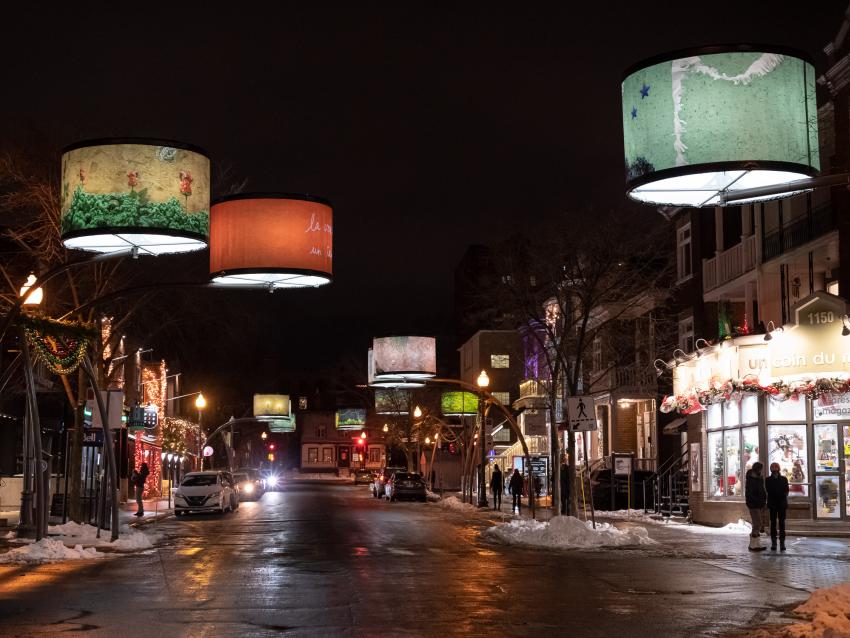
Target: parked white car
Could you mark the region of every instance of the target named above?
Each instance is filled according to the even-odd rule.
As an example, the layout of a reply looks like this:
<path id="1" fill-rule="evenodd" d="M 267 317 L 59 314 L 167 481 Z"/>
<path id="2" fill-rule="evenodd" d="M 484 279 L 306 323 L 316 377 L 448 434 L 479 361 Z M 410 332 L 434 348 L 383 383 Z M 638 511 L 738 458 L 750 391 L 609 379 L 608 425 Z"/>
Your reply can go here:
<path id="1" fill-rule="evenodd" d="M 174 513 L 178 516 L 191 512 L 211 511 L 223 514 L 229 511 L 235 511 L 240 505 L 233 478 L 228 471 L 205 471 L 203 472 L 192 472 L 185 475 L 174 494 Z"/>

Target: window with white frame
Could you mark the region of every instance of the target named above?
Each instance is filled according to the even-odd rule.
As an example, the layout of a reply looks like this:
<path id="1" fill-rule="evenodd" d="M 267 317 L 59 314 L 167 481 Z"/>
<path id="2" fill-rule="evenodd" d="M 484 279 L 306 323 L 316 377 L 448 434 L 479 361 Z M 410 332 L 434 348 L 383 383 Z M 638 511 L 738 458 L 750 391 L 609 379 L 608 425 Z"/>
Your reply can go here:
<path id="1" fill-rule="evenodd" d="M 693 317 L 691 316 L 679 321 L 678 332 L 678 340 L 679 348 L 686 353 L 693 352 L 695 348 L 694 335 L 694 326 Z"/>
<path id="2" fill-rule="evenodd" d="M 327 434 L 327 428 L 324 426 L 317 426 L 316 429 L 316 437 L 319 438 L 326 438 Z"/>
<path id="3" fill-rule="evenodd" d="M 318 463 L 318 448 L 312 447 L 308 449 L 308 463 Z"/>
<path id="4" fill-rule="evenodd" d="M 761 456 L 758 431 L 758 398 L 754 395 L 745 395 L 741 400 L 730 400 L 710 405 L 706 413 L 708 477 L 708 494 L 710 498 L 744 497 L 745 474 Z"/>
<path id="5" fill-rule="evenodd" d="M 376 463 L 380 462 L 381 450 L 379 447 L 371 447 L 369 450 L 369 463 Z"/>
<path id="6" fill-rule="evenodd" d="M 503 391 L 495 391 L 491 393 L 494 398 L 504 405 L 510 405 L 510 393 Z"/>
<path id="7" fill-rule="evenodd" d="M 491 354 L 490 357 L 491 367 L 495 369 L 506 369 L 510 367 L 510 356 L 507 354 Z"/>
<path id="8" fill-rule="evenodd" d="M 690 222 L 677 229 L 677 275 L 680 280 L 689 277 L 693 274 L 692 265 L 691 228 Z"/>

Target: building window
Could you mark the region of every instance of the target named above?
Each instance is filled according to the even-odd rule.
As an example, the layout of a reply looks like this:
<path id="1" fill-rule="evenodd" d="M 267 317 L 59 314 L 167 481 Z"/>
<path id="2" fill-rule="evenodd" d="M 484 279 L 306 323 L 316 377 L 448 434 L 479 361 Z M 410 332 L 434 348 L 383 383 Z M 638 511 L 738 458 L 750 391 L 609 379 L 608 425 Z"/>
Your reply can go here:
<path id="1" fill-rule="evenodd" d="M 510 403 L 510 393 L 502 391 L 495 391 L 491 393 L 494 398 L 507 407 Z"/>
<path id="2" fill-rule="evenodd" d="M 732 400 L 710 406 L 707 414 L 708 442 L 708 471 L 709 488 L 708 493 L 711 498 L 744 497 L 745 475 L 754 463 L 760 460 L 760 451 L 757 421 L 757 396 L 748 395 L 739 400 Z"/>
<path id="3" fill-rule="evenodd" d="M 529 278 L 529 283 L 531 287 L 535 287 L 537 284 L 536 276 L 534 275 L 530 275 Z"/>
<path id="4" fill-rule="evenodd" d="M 308 408 L 308 401 L 307 397 L 303 396 L 299 397 L 298 402 L 299 410 L 307 410 Z"/>
<path id="5" fill-rule="evenodd" d="M 326 426 L 317 426 L 316 429 L 316 437 L 319 438 L 326 438 L 327 436 L 327 430 Z"/>
<path id="6" fill-rule="evenodd" d="M 308 449 L 308 463 L 318 463 L 318 448 L 312 447 Z"/>
<path id="7" fill-rule="evenodd" d="M 677 269 L 678 279 L 681 280 L 689 277 L 693 274 L 692 265 L 691 232 L 691 226 L 689 222 L 677 230 Z"/>
<path id="8" fill-rule="evenodd" d="M 333 463 L 334 453 L 333 448 L 322 448 L 322 463 Z"/>
<path id="9" fill-rule="evenodd" d="M 380 462 L 380 455 L 381 451 L 379 447 L 371 447 L 369 450 L 369 463 L 376 463 Z"/>
<path id="10" fill-rule="evenodd" d="M 789 496 L 808 496 L 808 473 L 807 426 L 803 424 L 776 425 L 770 424 L 767 428 L 767 440 L 770 452 L 769 463 L 777 462 L 780 466 L 780 471 L 789 481 Z"/>
<path id="11" fill-rule="evenodd" d="M 681 349 L 686 353 L 693 352 L 695 348 L 694 335 L 694 329 L 693 318 L 692 316 L 679 321 L 678 333 L 679 337 L 678 341 L 680 350 Z"/>
<path id="12" fill-rule="evenodd" d="M 490 357 L 491 367 L 495 369 L 506 369 L 510 367 L 510 358 L 508 354 L 491 354 Z"/>

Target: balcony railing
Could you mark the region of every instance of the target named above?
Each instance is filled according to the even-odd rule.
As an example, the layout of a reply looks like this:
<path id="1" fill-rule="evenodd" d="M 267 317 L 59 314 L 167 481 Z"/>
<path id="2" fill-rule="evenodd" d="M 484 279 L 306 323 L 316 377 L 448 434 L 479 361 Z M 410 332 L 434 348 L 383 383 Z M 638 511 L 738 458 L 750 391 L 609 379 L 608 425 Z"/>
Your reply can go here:
<path id="1" fill-rule="evenodd" d="M 547 397 L 549 390 L 549 383 L 550 382 L 532 379 L 522 381 L 519 385 L 519 397 L 520 399 L 532 397 Z"/>
<path id="2" fill-rule="evenodd" d="M 755 243 L 755 235 L 744 238 L 741 242 L 711 258 L 703 260 L 703 287 L 706 292 L 718 287 L 754 269 L 756 264 Z"/>
<path id="3" fill-rule="evenodd" d="M 613 369 L 613 378 L 614 384 L 612 389 L 625 388 L 655 392 L 657 388 L 657 376 L 651 368 L 647 369 L 642 366 L 626 366 Z"/>
<path id="4" fill-rule="evenodd" d="M 796 218 L 778 229 L 763 237 L 762 261 L 766 262 L 786 252 L 790 251 L 835 229 L 837 226 L 833 208 L 828 203 L 813 209 L 804 216 Z"/>

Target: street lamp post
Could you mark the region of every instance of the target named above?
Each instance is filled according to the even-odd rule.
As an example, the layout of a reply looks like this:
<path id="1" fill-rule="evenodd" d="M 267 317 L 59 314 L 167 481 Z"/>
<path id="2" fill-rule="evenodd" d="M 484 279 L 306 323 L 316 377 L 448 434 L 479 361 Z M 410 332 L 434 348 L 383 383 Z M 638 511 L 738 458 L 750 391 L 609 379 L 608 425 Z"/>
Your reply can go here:
<path id="1" fill-rule="evenodd" d="M 203 471 L 204 467 L 204 462 L 203 451 L 201 447 L 202 435 L 203 435 L 202 422 L 202 411 L 206 406 L 206 400 L 201 392 L 199 393 L 195 401 L 195 405 L 198 411 L 198 457 L 200 460 L 200 470 Z"/>
<path id="2" fill-rule="evenodd" d="M 483 409 L 484 402 L 479 395 L 479 409 L 480 425 L 479 434 L 480 456 L 480 462 L 478 474 L 479 492 L 478 506 L 484 508 L 488 507 L 485 482 L 486 445 L 485 420 L 485 415 Z M 489 377 L 483 369 L 477 379 L 477 385 L 481 390 L 485 390 L 489 385 Z"/>

